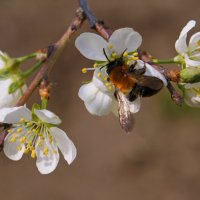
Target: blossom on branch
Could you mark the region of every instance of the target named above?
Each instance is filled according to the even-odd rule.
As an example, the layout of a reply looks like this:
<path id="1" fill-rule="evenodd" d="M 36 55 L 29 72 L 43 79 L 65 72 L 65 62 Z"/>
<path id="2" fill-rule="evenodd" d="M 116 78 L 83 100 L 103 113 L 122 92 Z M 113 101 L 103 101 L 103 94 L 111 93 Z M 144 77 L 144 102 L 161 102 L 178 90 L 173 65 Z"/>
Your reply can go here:
<path id="1" fill-rule="evenodd" d="M 56 168 L 59 161 L 59 154 L 58 149 L 60 150 L 68 164 L 72 163 L 76 156 L 76 148 L 73 143 L 68 137 L 65 132 L 57 127 L 61 122 L 58 116 L 53 113 L 49 111 L 44 109 L 42 110 L 34 109 L 33 114 L 28 108 L 21 106 L 23 107 L 4 108 L 0 110 L 0 123 L 13 124 L 7 135 L 4 142 L 4 152 L 6 156 L 12 160 L 16 161 L 21 159 L 24 153 L 26 154 L 30 152 L 32 158 L 37 158 L 36 165 L 40 173 L 45 174 L 51 173 Z"/>
<path id="2" fill-rule="evenodd" d="M 131 28 L 122 28 L 113 32 L 108 42 L 98 35 L 93 33 L 84 33 L 79 36 L 76 40 L 75 44 L 79 51 L 87 58 L 96 61 L 93 68 L 83 68 L 83 74 L 89 70 L 94 70 L 93 80 L 89 83 L 82 85 L 79 91 L 79 97 L 83 100 L 88 111 L 92 114 L 99 116 L 109 114 L 112 110 L 112 112 L 117 113 L 117 102 L 115 94 L 116 90 L 122 90 L 121 86 L 113 83 L 110 79 L 106 66 L 107 66 L 109 62 L 112 62 L 122 57 L 123 62 L 126 67 L 134 66 L 134 69 L 145 69 L 145 73 L 143 75 L 147 76 L 156 77 L 162 81 L 165 86 L 167 83 L 165 77 L 150 65 L 146 63 L 139 59 L 137 50 L 142 42 L 142 38 L 140 34 Z M 135 113 L 139 111 L 141 103 L 140 100 L 140 95 L 132 101 L 129 101 L 129 105 L 131 113 Z M 124 92 L 127 96 L 130 91 L 128 90 Z"/>

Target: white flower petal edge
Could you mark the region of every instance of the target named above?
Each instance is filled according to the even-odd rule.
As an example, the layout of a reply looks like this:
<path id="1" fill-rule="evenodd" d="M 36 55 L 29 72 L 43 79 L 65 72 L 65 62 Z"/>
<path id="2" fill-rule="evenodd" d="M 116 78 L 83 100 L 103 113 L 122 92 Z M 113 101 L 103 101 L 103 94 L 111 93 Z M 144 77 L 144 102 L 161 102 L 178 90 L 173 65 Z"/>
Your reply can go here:
<path id="1" fill-rule="evenodd" d="M 54 144 L 49 144 L 48 139 L 47 141 L 46 137 L 43 145 L 48 147 L 49 151 L 48 155 L 44 155 L 43 150 L 40 146 L 36 145 L 36 153 L 37 157 L 36 164 L 37 167 L 39 172 L 42 174 L 48 174 L 54 171 L 56 168 L 58 164 L 59 160 L 59 153 L 54 153 L 54 151 L 57 151 L 57 147 L 55 144 L 52 149 L 52 145 Z"/>
<path id="2" fill-rule="evenodd" d="M 2 51 L 0 51 L 0 69 L 3 69 L 5 66 L 5 62 L 1 57 L 1 56 L 5 56 L 4 55 Z"/>
<path id="3" fill-rule="evenodd" d="M 74 144 L 69 138 L 64 131 L 56 127 L 51 127 L 50 130 L 56 142 L 56 144 L 60 150 L 64 157 L 64 159 L 69 163 L 67 164 L 71 164 L 74 160 L 76 158 L 77 152 L 76 148 Z"/>
<path id="4" fill-rule="evenodd" d="M 113 32 L 113 33 L 109 39 L 109 44 L 112 45 L 113 45 L 113 49 L 115 49 L 115 50 L 118 54 L 122 54 L 125 50 L 128 52 L 132 52 L 138 49 L 142 42 L 142 37 L 139 33 L 135 31 L 131 28 L 122 28 Z"/>
<path id="5" fill-rule="evenodd" d="M 141 97 L 138 97 L 135 101 L 131 102 L 129 102 L 130 109 L 131 113 L 135 113 L 139 112 L 139 111 L 141 107 Z"/>
<path id="6" fill-rule="evenodd" d="M 187 45 L 187 40 L 186 42 L 187 34 L 196 24 L 197 23 L 193 20 L 191 20 L 191 22 L 190 20 L 182 30 L 178 39 L 175 44 L 175 49 L 176 47 L 177 52 L 181 54 L 186 52 L 188 48 Z"/>
<path id="7" fill-rule="evenodd" d="M 44 109 L 42 110 L 35 110 L 35 113 L 39 119 L 45 122 L 50 124 L 54 124 L 57 125 L 61 123 L 61 119 L 56 115 L 52 112 Z"/>
<path id="8" fill-rule="evenodd" d="M 19 107 L 5 108 L 0 109 L 0 122 L 3 123 L 13 124 L 19 122 L 21 118 L 23 118 L 27 120 L 28 121 L 30 121 L 32 117 L 32 114 L 30 110 L 23 106 Z"/>
<path id="9" fill-rule="evenodd" d="M 106 58 L 103 52 L 103 48 L 107 48 L 108 44 L 102 37 L 96 34 L 92 33 L 83 33 L 76 39 L 75 44 L 75 45 L 82 55 L 83 55 L 87 58 L 92 60 L 105 61 L 106 61 Z"/>
<path id="10" fill-rule="evenodd" d="M 20 143 L 20 141 L 15 141 L 17 142 L 11 143 L 10 141 L 13 136 L 14 133 L 9 133 L 6 137 L 4 141 L 4 146 L 3 150 L 5 154 L 8 158 L 12 160 L 17 161 L 21 159 L 24 153 L 25 147 L 26 146 L 22 144 L 22 146 Z M 18 149 L 18 147 L 20 144 L 22 148 L 20 152 Z M 24 133 L 22 133 L 20 138 L 24 136 Z"/>

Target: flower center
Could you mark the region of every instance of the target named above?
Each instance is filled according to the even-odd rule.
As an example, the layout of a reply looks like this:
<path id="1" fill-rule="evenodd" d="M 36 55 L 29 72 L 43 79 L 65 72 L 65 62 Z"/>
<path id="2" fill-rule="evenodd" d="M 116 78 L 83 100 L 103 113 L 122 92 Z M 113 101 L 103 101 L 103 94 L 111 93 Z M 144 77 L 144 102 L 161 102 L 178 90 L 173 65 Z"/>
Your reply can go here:
<path id="1" fill-rule="evenodd" d="M 44 156 L 48 156 L 49 152 L 49 147 L 48 149 L 47 142 L 52 145 L 53 139 L 52 135 L 50 132 L 47 124 L 41 121 L 30 121 L 26 122 L 24 118 L 21 118 L 20 122 L 16 124 L 8 131 L 11 135 L 10 140 L 11 143 L 17 142 L 19 143 L 18 148 L 17 146 L 19 152 L 20 151 L 24 148 L 25 148 L 24 153 L 26 154 L 31 153 L 31 157 L 34 158 L 36 157 L 36 152 L 35 148 L 38 147 L 42 149 L 43 150 L 43 154 Z"/>

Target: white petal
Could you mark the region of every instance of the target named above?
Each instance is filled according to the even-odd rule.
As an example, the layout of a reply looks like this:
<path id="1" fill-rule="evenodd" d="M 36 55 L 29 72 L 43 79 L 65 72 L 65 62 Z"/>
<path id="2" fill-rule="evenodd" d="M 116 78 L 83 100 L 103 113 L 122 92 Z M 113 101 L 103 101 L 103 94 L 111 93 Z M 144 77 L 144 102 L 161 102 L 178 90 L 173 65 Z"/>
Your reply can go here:
<path id="1" fill-rule="evenodd" d="M 163 81 L 164 85 L 166 86 L 167 85 L 167 81 L 165 77 L 157 70 L 153 68 L 150 64 L 146 63 L 145 66 L 146 64 L 146 72 L 144 73 L 145 74 L 143 75 L 156 77 Z"/>
<path id="2" fill-rule="evenodd" d="M 82 55 L 89 59 L 94 60 L 101 61 L 105 61 L 107 60 L 103 52 L 103 48 L 107 48 L 108 44 L 102 37 L 96 34 L 92 33 L 82 33 L 77 39 L 76 38 L 75 45 Z"/>
<path id="3" fill-rule="evenodd" d="M 47 140 L 47 138 L 44 139 L 43 144 L 41 148 L 36 142 L 36 148 L 35 146 L 37 159 L 36 161 L 36 165 L 38 169 L 41 174 L 48 174 L 54 171 L 56 168 L 58 164 L 59 160 L 59 155 L 58 150 L 56 146 L 52 144 L 51 146 Z M 48 147 L 49 151 L 48 155 L 44 155 L 43 151 L 45 147 Z M 56 151 L 57 153 L 54 152 Z"/>
<path id="4" fill-rule="evenodd" d="M 108 89 L 105 85 L 105 83 L 101 80 L 103 79 L 106 77 L 108 77 L 107 72 L 106 74 L 106 69 L 101 69 L 103 70 L 96 69 L 98 70 L 95 70 L 93 77 L 93 82 L 96 87 L 101 91 L 104 93 L 109 94 L 107 95 L 113 96 L 114 90 L 112 91 L 108 90 Z M 99 71 L 102 75 L 102 78 L 100 79 L 99 77 L 98 79 L 98 75 Z"/>
<path id="5" fill-rule="evenodd" d="M 175 44 L 175 49 L 176 47 L 177 52 L 181 54 L 186 52 L 188 47 L 187 46 L 186 40 L 187 36 L 187 33 L 195 26 L 196 22 L 193 20 L 191 20 L 191 22 L 190 20 L 182 30 L 178 39 Z"/>
<path id="6" fill-rule="evenodd" d="M 88 103 L 89 102 L 85 102 L 85 105 L 87 109 L 91 114 L 99 116 L 105 115 L 109 114 L 112 108 L 113 98 L 106 94 L 100 91 L 99 90 L 94 100 Z"/>
<path id="7" fill-rule="evenodd" d="M 43 121 L 50 124 L 56 124 L 56 125 L 61 123 L 61 119 L 56 115 L 52 112 L 44 109 L 42 110 L 36 110 L 34 111 L 38 118 Z"/>
<path id="8" fill-rule="evenodd" d="M 185 55 L 185 60 L 187 67 L 199 67 L 200 65 L 200 61 L 193 60 L 188 57 L 188 55 Z"/>
<path id="9" fill-rule="evenodd" d="M 20 160 L 22 157 L 25 149 L 25 145 L 20 143 L 20 141 L 19 141 L 21 137 L 23 137 L 25 133 L 21 133 L 20 136 L 20 138 L 15 142 L 10 142 L 10 140 L 14 132 L 10 133 L 6 136 L 6 137 L 4 141 L 4 147 L 3 149 L 6 156 L 10 159 L 16 161 Z M 18 148 L 20 145 L 22 149 L 19 152 Z"/>
<path id="10" fill-rule="evenodd" d="M 73 162 L 77 154 L 77 152 L 76 148 L 74 144 L 69 138 L 64 131 L 56 127 L 52 127 L 51 129 L 50 127 L 50 131 L 56 142 L 56 144 L 60 150 L 63 155 L 65 160 L 70 164 Z"/>
<path id="11" fill-rule="evenodd" d="M 184 85 L 185 89 L 198 88 L 196 89 L 200 88 L 200 82 L 196 82 L 198 83 L 188 83 Z"/>
<path id="12" fill-rule="evenodd" d="M 0 80 L 0 108 L 7 107 L 11 107 L 15 106 L 18 101 L 22 95 L 23 93 L 27 88 L 27 86 L 25 85 L 20 89 L 16 90 L 14 93 L 10 94 L 8 93 L 8 89 L 12 82 L 13 82 L 12 79 L 6 79 L 4 80 Z"/>
<path id="13" fill-rule="evenodd" d="M 109 44 L 113 45 L 113 49 L 119 54 L 121 54 L 126 50 L 127 52 L 131 52 L 136 50 L 140 46 L 142 42 L 142 38 L 140 34 L 132 29 L 133 28 L 122 28 L 115 31 L 114 31 L 109 40 Z"/>
<path id="14" fill-rule="evenodd" d="M 78 94 L 79 98 L 81 98 L 83 101 L 88 102 L 92 101 L 95 97 L 98 91 L 98 89 L 94 84 L 92 81 L 91 83 L 85 84 L 80 87 Z"/>
<path id="15" fill-rule="evenodd" d="M 23 106 L 19 107 L 5 108 L 0 109 L 0 122 L 2 123 L 6 123 L 11 124 L 19 122 L 21 118 L 23 118 L 27 121 L 30 121 L 32 118 L 32 114 L 30 110 Z"/>
<path id="16" fill-rule="evenodd" d="M 141 99 L 139 96 L 135 101 L 131 102 L 129 102 L 130 110 L 132 113 L 135 113 L 139 111 L 141 106 Z"/>
<path id="17" fill-rule="evenodd" d="M 184 98 L 185 102 L 188 106 L 195 107 L 200 107 L 200 96 L 195 93 L 192 89 L 187 89 L 189 90 L 185 90 L 184 94 Z"/>
<path id="18" fill-rule="evenodd" d="M 200 32 L 196 32 L 198 33 L 193 34 L 190 39 L 189 44 L 189 46 L 197 46 L 199 41 L 200 41 Z"/>

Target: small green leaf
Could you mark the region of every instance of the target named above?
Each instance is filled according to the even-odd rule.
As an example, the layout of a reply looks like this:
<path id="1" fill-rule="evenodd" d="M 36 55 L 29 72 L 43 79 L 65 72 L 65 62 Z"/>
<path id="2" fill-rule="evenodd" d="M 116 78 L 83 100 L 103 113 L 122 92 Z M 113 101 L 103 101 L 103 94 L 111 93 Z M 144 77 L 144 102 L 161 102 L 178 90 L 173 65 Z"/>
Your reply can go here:
<path id="1" fill-rule="evenodd" d="M 15 92 L 17 90 L 21 88 L 24 84 L 24 82 L 23 81 L 20 81 L 16 82 L 11 83 L 10 87 L 9 85 L 8 93 L 11 94 Z"/>

